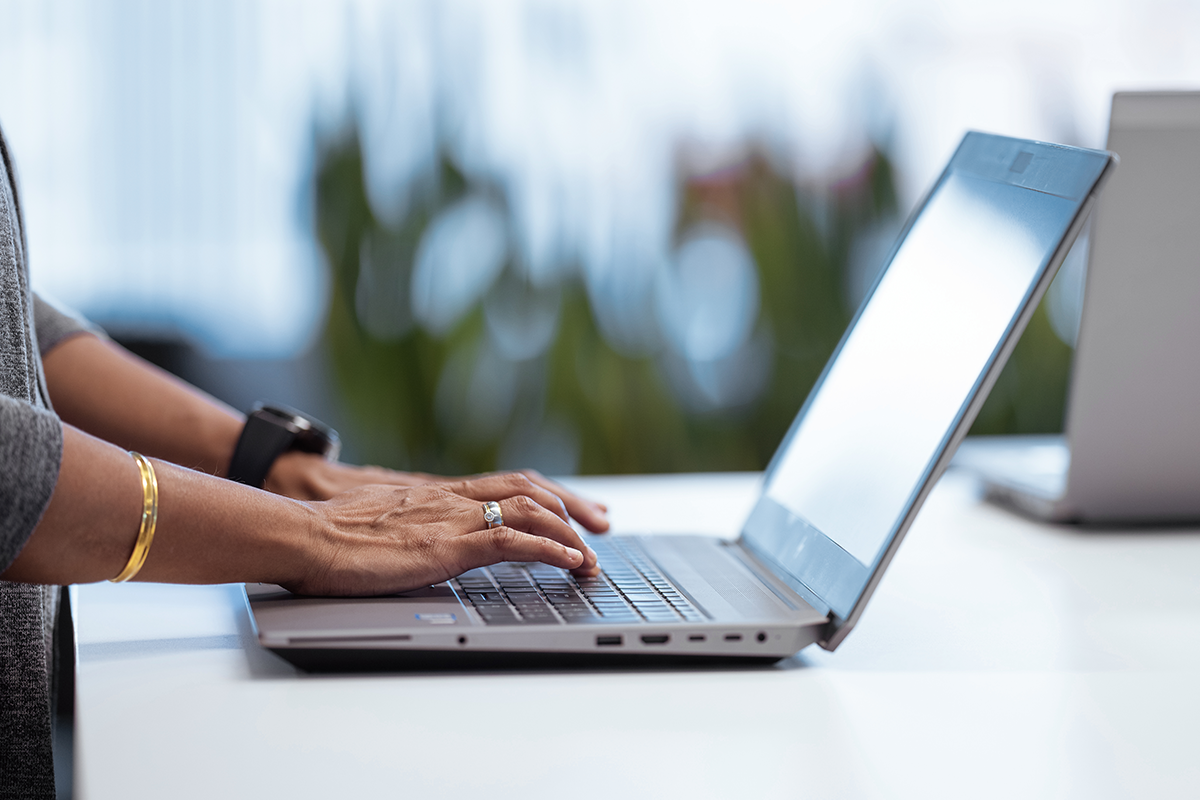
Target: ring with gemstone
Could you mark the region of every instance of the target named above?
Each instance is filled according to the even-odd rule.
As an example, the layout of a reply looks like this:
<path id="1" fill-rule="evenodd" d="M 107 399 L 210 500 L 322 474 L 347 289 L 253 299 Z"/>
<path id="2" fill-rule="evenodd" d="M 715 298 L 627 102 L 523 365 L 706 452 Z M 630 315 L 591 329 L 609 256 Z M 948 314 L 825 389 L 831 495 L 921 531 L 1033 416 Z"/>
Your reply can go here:
<path id="1" fill-rule="evenodd" d="M 501 509 L 498 503 L 494 501 L 490 501 L 483 504 L 484 518 L 488 528 L 500 527 L 504 525 Z"/>

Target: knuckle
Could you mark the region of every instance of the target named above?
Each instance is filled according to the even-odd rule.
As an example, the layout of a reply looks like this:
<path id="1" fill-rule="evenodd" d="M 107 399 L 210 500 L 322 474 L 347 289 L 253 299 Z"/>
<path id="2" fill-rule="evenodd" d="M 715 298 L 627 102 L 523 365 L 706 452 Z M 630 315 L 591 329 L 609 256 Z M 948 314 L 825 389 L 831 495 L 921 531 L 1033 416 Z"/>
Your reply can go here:
<path id="1" fill-rule="evenodd" d="M 527 495 L 519 495 L 510 499 L 516 510 L 526 514 L 535 514 L 542 508 L 537 502 Z"/>
<path id="2" fill-rule="evenodd" d="M 533 485 L 529 478 L 522 472 L 511 472 L 505 474 L 504 478 L 507 486 L 517 491 L 523 492 Z"/>
<path id="3" fill-rule="evenodd" d="M 520 534 L 512 528 L 506 527 L 500 527 L 489 530 L 492 548 L 503 553 L 509 551 L 516 547 L 520 538 Z"/>

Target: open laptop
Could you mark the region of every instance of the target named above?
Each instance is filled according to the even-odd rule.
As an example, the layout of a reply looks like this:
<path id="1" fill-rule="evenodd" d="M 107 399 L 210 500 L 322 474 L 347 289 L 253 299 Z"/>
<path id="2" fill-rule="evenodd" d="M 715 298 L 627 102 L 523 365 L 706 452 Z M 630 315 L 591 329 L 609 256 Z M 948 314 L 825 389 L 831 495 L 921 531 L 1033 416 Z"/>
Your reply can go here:
<path id="1" fill-rule="evenodd" d="M 246 587 L 259 642 L 302 668 L 376 670 L 432 668 L 775 661 L 814 643 L 833 650 L 853 628 L 909 526 L 964 435 L 1093 204 L 1099 185 L 1115 163 L 1110 154 L 970 132 L 908 223 L 884 268 L 769 465 L 761 496 L 736 541 L 696 536 L 592 536 L 605 575 L 590 580 L 539 564 L 503 564 L 404 595 L 373 598 L 303 598 L 271 586 Z"/>
<path id="2" fill-rule="evenodd" d="M 969 440 L 954 462 L 984 477 L 990 498 L 1042 519 L 1091 523 L 1161 523 L 1200 519 L 1200 426 L 1196 406 L 1200 393 L 1200 219 L 1200 92 L 1123 92 L 1113 97 L 1108 147 L 1121 158 L 1121 166 L 1097 207 L 1091 230 L 1084 307 L 1074 362 L 1063 437 L 983 437 Z"/>

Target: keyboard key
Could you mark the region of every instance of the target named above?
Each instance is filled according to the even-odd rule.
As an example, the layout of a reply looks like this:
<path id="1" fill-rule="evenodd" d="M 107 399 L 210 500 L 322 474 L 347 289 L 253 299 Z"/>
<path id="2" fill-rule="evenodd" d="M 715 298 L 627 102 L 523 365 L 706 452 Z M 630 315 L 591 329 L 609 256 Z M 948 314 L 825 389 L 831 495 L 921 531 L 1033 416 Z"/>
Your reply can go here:
<path id="1" fill-rule="evenodd" d="M 594 541 L 603 571 L 603 575 L 577 578 L 561 570 L 542 564 L 502 564 L 465 573 L 453 584 L 490 624 L 558 624 L 562 621 L 573 623 L 635 624 L 645 622 L 703 621 L 704 617 L 640 552 L 635 542 L 618 539 Z"/>

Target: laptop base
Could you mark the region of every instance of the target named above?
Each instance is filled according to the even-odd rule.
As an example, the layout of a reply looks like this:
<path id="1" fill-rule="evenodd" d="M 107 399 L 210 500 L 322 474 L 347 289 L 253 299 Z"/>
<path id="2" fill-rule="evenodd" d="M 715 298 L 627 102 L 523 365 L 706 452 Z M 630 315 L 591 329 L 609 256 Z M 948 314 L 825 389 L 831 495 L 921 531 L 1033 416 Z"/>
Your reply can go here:
<path id="1" fill-rule="evenodd" d="M 1065 499 L 1066 478 L 1071 454 L 1062 435 L 1002 435 L 973 437 L 964 440 L 955 455 L 952 466 L 975 476 L 984 483 L 985 500 L 1036 520 L 1065 523 L 1077 521 L 1077 516 Z"/>
<path id="2" fill-rule="evenodd" d="M 1174 511 L 1164 502 L 1163 508 L 1151 512 L 1143 509 L 1124 512 L 1108 508 L 1097 511 L 1084 507 L 1074 492 L 1066 492 L 1067 475 L 1071 460 L 1065 437 L 1058 435 L 1001 435 L 972 437 L 963 441 L 951 465 L 978 478 L 984 486 L 984 500 L 1035 521 L 1066 524 L 1089 529 L 1167 528 L 1193 527 L 1200 518 L 1200 512 L 1192 510 Z"/>

